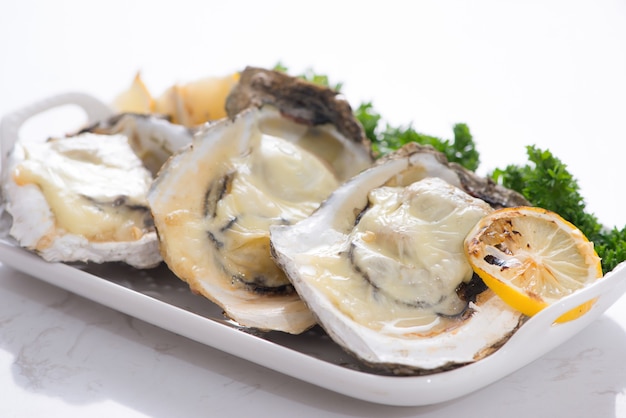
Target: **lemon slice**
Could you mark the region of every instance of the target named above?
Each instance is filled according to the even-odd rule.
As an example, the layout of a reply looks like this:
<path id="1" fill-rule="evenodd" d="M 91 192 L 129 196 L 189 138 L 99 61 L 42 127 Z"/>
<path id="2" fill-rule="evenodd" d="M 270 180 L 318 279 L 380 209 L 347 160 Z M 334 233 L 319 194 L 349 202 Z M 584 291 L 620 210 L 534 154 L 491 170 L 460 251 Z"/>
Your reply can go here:
<path id="1" fill-rule="evenodd" d="M 529 316 L 534 315 L 549 305 L 594 281 L 602 276 L 601 261 L 592 244 L 579 229 L 555 213 L 544 209 L 532 207 L 516 207 L 496 210 L 479 221 L 465 239 L 465 251 L 471 266 L 489 288 L 512 307 Z M 556 322 L 564 322 L 578 318 L 591 308 L 594 301 L 590 301 L 560 316 Z"/>

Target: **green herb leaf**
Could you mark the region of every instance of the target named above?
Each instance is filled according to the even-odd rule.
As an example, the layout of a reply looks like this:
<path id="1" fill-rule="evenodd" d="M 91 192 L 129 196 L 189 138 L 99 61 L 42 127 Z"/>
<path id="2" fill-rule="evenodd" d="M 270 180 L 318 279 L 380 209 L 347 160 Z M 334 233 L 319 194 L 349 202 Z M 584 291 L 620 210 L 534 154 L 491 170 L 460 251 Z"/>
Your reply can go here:
<path id="1" fill-rule="evenodd" d="M 371 102 L 361 104 L 356 110 L 355 115 L 363 126 L 367 137 L 371 140 L 374 152 L 379 156 L 392 152 L 410 142 L 415 142 L 425 145 L 430 145 L 446 155 L 449 161 L 458 163 L 473 171 L 477 169 L 479 164 L 479 155 L 472 136 L 466 124 L 458 124 L 453 126 L 454 140 L 451 141 L 420 133 L 413 128 L 411 124 L 404 126 L 394 127 L 387 123 L 383 129 L 379 128 L 383 117 L 373 108 Z"/>
<path id="2" fill-rule="evenodd" d="M 583 197 L 580 193 L 578 182 L 568 170 L 566 165 L 549 151 L 540 149 L 535 146 L 527 146 L 528 164 L 522 166 L 510 165 L 503 169 L 496 169 L 490 174 L 493 179 L 504 186 L 522 193 L 533 205 L 555 212 L 579 228 L 588 239 L 594 243 L 596 251 L 602 259 L 602 266 L 605 273 L 611 270 L 620 262 L 626 260 L 626 228 L 621 230 L 615 229 L 608 231 L 604 228 L 595 215 L 587 212 Z"/>
<path id="3" fill-rule="evenodd" d="M 327 75 L 317 73 L 311 68 L 307 68 L 304 73 L 295 76 L 312 83 L 327 87 L 337 92 L 340 92 L 342 87 L 343 87 L 343 83 L 339 83 L 331 84 Z M 288 73 L 288 68 L 279 61 L 274 67 L 273 70 Z"/>
<path id="4" fill-rule="evenodd" d="M 626 259 L 626 226 L 622 229 L 614 228 L 610 230 L 604 228 L 595 215 L 587 212 L 577 181 L 568 170 L 566 165 L 549 151 L 540 149 L 535 146 L 527 146 L 528 163 L 524 165 L 510 165 L 502 169 L 498 167 L 489 175 L 499 184 L 522 193 L 533 205 L 547 209 L 557 213 L 578 227 L 593 244 L 598 254 L 602 259 L 603 272 L 606 273 Z M 374 108 L 371 102 L 360 103 L 354 112 L 364 129 L 366 136 L 371 140 L 374 153 L 379 156 L 392 152 L 410 142 L 430 145 L 445 154 L 449 161 L 456 162 L 473 171 L 477 169 L 480 161 L 478 152 L 468 126 L 462 122 L 453 126 L 454 139 L 452 141 L 423 134 L 414 129 L 411 124 L 403 126 L 390 126 Z M 338 91 L 343 87 L 342 83 L 331 84 L 327 76 L 315 73 L 312 69 L 307 69 L 300 77 L 311 82 L 326 86 Z M 288 72 L 287 67 L 278 62 L 274 70 Z"/>

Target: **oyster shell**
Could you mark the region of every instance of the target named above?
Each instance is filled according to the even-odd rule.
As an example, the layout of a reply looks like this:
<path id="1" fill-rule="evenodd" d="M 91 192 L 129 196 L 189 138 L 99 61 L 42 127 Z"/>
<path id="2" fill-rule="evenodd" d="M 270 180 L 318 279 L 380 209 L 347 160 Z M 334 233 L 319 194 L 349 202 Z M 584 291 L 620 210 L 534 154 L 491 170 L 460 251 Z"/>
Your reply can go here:
<path id="1" fill-rule="evenodd" d="M 347 103 L 330 90 L 278 72 L 247 67 L 227 99 L 227 111 L 232 120 L 221 120 L 205 126 L 195 135 L 192 145 L 173 156 L 161 170 L 149 194 L 149 200 L 160 240 L 161 252 L 170 269 L 196 292 L 210 299 L 224 309 L 226 315 L 242 326 L 264 330 L 276 330 L 297 334 L 315 325 L 314 318 L 295 292 L 292 285 L 271 258 L 269 250 L 269 226 L 273 224 L 291 224 L 307 216 L 342 182 L 371 165 L 373 161 L 370 145 Z M 258 93 L 259 82 L 263 91 Z"/>
<path id="2" fill-rule="evenodd" d="M 413 143 L 408 143 L 396 151 L 376 160 L 376 165 L 384 165 L 390 160 L 409 159 L 409 166 L 390 180 L 390 185 L 395 183 L 408 184 L 412 181 L 426 177 L 439 177 L 451 184 L 460 188 L 470 195 L 485 201 L 495 208 L 530 205 L 523 195 L 513 190 L 500 186 L 488 177 L 482 177 L 458 164 L 453 162 L 449 162 L 444 154 L 429 146 Z"/>
<path id="3" fill-rule="evenodd" d="M 468 178 L 472 194 L 491 193 L 498 204 L 517 204 L 519 195 L 469 173 L 459 166 L 447 163 L 442 153 L 411 143 L 343 184 L 309 217 L 293 225 L 271 226 L 272 253 L 302 298 L 317 317 L 319 323 L 338 344 L 368 365 L 399 374 L 429 373 L 448 369 L 479 360 L 499 347 L 519 327 L 522 315 L 509 307 L 489 290 L 479 287 L 477 292 L 467 291 L 475 285 L 473 272 L 463 252 L 463 239 L 475 223 L 493 208 L 483 200 L 475 198 L 464 191 Z"/>
<path id="4" fill-rule="evenodd" d="M 146 196 L 153 177 L 132 151 L 125 135 L 100 135 L 86 133 L 68 138 L 53 138 L 45 142 L 18 141 L 8 155 L 3 187 L 5 208 L 12 218 L 10 233 L 20 245 L 37 253 L 48 261 L 75 262 L 97 262 L 121 261 L 138 268 L 152 267 L 160 263 L 161 259 Z"/>
<path id="5" fill-rule="evenodd" d="M 166 119 L 156 116 L 131 113 L 120 113 L 109 118 L 98 122 L 82 130 L 78 134 L 87 132 L 105 135 L 121 134 L 126 136 L 133 151 L 154 176 L 169 157 L 176 151 L 191 142 L 195 129 L 171 123 Z"/>
<path id="6" fill-rule="evenodd" d="M 290 140 L 329 162 L 340 180 L 345 180 L 373 164 L 371 145 L 365 134 L 361 125 L 356 119 L 348 102 L 335 91 L 280 72 L 254 67 L 247 67 L 241 72 L 239 81 L 231 91 L 226 100 L 226 111 L 231 118 L 247 108 L 271 105 L 280 111 L 280 117 L 265 123 L 264 130 L 285 136 L 283 120 L 290 119 L 299 126 L 297 134 L 290 134 Z M 321 131 L 315 130 L 316 126 L 333 126 L 336 131 L 327 136 L 320 135 Z M 309 129 L 312 135 L 303 135 L 299 133 Z"/>
<path id="7" fill-rule="evenodd" d="M 153 116 L 125 113 L 104 119 L 67 137 L 50 139 L 45 143 L 21 140 L 14 144 L 9 154 L 3 181 L 7 211 L 13 218 L 10 233 L 20 245 L 36 252 L 48 261 L 105 263 L 121 261 L 137 268 L 152 268 L 162 261 L 146 195 L 155 174 L 174 151 L 191 142 L 193 131 Z"/>
<path id="8" fill-rule="evenodd" d="M 224 309 L 226 315 L 242 326 L 264 330 L 279 330 L 295 334 L 300 333 L 315 324 L 314 318 L 295 292 L 289 281 L 271 259 L 269 249 L 269 226 L 275 224 L 291 224 L 309 215 L 343 180 L 370 165 L 370 154 L 365 150 L 355 156 L 353 141 L 346 139 L 333 124 L 315 125 L 293 120 L 271 104 L 242 110 L 233 120 L 223 120 L 206 126 L 195 136 L 192 144 L 173 156 L 163 167 L 148 196 L 160 241 L 163 258 L 173 272 L 189 284 L 192 290 L 212 300 Z M 333 170 L 337 163 L 341 170 Z M 318 151 L 318 156 L 307 149 Z"/>

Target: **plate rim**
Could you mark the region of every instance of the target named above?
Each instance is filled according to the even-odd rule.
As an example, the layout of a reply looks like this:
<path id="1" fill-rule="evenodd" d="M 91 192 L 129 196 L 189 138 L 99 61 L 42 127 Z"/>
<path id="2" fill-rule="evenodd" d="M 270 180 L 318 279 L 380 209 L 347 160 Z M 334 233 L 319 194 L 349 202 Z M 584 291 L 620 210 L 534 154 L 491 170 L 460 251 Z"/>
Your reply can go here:
<path id="1" fill-rule="evenodd" d="M 500 349 L 479 361 L 448 371 L 419 376 L 398 376 L 378 375 L 341 366 L 220 323 L 214 319 L 206 317 L 113 282 L 107 279 L 67 264 L 47 262 L 35 254 L 4 239 L 0 239 L 0 263 L 70 292 L 174 333 L 297 379 L 346 396 L 374 403 L 396 406 L 421 406 L 440 403 L 467 395 L 501 379 L 540 357 L 575 335 L 596 319 L 626 291 L 626 264 L 622 264 L 599 281 L 551 306 L 527 321 L 516 332 Z M 593 297 L 597 300 L 591 311 L 576 320 L 553 327 L 554 320 L 573 306 L 577 305 Z M 529 339 L 535 342 L 528 346 Z"/>

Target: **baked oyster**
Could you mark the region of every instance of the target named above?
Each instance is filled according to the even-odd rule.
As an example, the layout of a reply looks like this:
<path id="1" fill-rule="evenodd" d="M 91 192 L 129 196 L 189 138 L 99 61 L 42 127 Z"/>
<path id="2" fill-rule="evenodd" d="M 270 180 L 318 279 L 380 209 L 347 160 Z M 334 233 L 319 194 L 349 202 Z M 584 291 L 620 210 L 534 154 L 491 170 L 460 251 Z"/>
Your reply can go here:
<path id="1" fill-rule="evenodd" d="M 290 141 L 320 157 L 330 165 L 333 171 L 340 180 L 345 180 L 373 164 L 371 145 L 364 133 L 363 128 L 354 116 L 353 111 L 348 102 L 332 89 L 305 81 L 297 77 L 290 76 L 282 72 L 255 67 L 246 67 L 240 74 L 239 82 L 234 86 L 227 98 L 225 106 L 228 116 L 232 118 L 247 108 L 270 105 L 279 111 L 280 117 L 265 117 L 263 130 L 282 138 L 288 136 Z M 285 130 L 284 120 L 291 120 L 289 131 Z"/>
<path id="2" fill-rule="evenodd" d="M 346 137 L 339 127 L 347 124 L 342 120 L 330 121 L 318 115 L 339 104 L 335 94 L 306 82 L 310 100 L 301 101 L 301 95 L 289 96 L 292 88 L 283 90 L 278 101 L 246 104 L 228 107 L 235 116 L 203 127 L 195 136 L 192 144 L 174 155 L 163 167 L 150 190 L 148 198 L 160 240 L 161 253 L 169 268 L 194 291 L 210 299 L 224 309 L 226 315 L 243 327 L 265 330 L 276 330 L 297 334 L 315 325 L 315 319 L 296 293 L 288 279 L 270 256 L 269 227 L 276 224 L 288 225 L 308 216 L 339 184 L 372 164 L 371 151 L 361 129 L 353 138 Z M 244 70 L 239 88 L 243 88 L 248 79 Z M 306 107 L 315 102 L 319 107 Z"/>
<path id="3" fill-rule="evenodd" d="M 11 215 L 10 235 L 17 240 L 19 245 L 35 252 L 48 261 L 73 262 L 124 262 L 136 268 L 151 268 L 162 262 L 146 196 L 154 175 L 167 158 L 178 148 L 191 142 L 192 131 L 157 117 L 132 114 L 119 114 L 104 119 L 76 133 L 67 136 L 51 138 L 44 142 L 20 139 L 3 145 L 10 145 L 3 168 L 3 195 L 6 212 Z"/>
<path id="4" fill-rule="evenodd" d="M 486 201 L 469 195 L 491 196 L 494 205 L 516 204 L 524 200 L 521 196 L 468 172 L 458 165 L 447 163 L 443 155 L 429 147 L 409 144 L 343 184 L 309 217 L 293 225 L 275 225 L 270 228 L 272 253 L 302 298 L 331 338 L 346 350 L 368 365 L 397 374 L 425 374 L 449 369 L 479 360 L 495 350 L 518 328 L 524 317 L 483 286 L 474 274 L 464 254 L 463 241 L 470 229 L 493 208 Z"/>
<path id="5" fill-rule="evenodd" d="M 12 217 L 10 234 L 23 247 L 35 252 L 49 262 L 93 262 L 98 263 L 120 261 L 138 268 L 155 267 L 161 260 L 146 195 L 153 178 L 129 145 L 125 135 L 100 135 L 85 133 L 77 136 L 52 138 L 45 142 L 16 142 L 8 157 L 3 186 L 5 209 Z"/>

